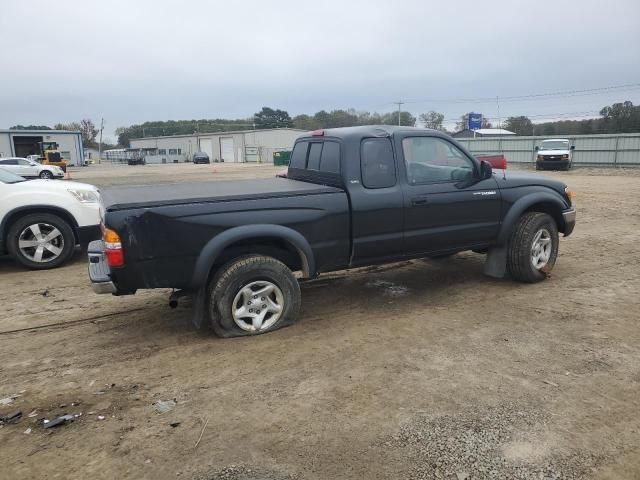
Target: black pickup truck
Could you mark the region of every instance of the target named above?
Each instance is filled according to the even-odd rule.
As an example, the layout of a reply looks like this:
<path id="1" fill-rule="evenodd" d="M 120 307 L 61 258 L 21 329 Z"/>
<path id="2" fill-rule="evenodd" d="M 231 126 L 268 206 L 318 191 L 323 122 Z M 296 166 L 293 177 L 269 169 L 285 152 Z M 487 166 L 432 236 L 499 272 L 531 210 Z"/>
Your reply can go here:
<path id="1" fill-rule="evenodd" d="M 122 295 L 135 293 L 137 289 L 173 288 L 172 303 L 182 294 L 194 295 L 194 323 L 210 327 L 223 337 L 264 333 L 290 324 L 298 318 L 301 301 L 299 278 L 315 278 L 320 273 L 411 258 L 444 256 L 467 250 L 487 254 L 484 273 L 496 277 L 509 276 L 522 282 L 543 281 L 556 262 L 560 232 L 567 236 L 574 228 L 576 215 L 568 188 L 563 183 L 533 174 L 494 171 L 488 163 L 479 161 L 447 135 L 432 130 L 383 126 L 324 129 L 304 135 L 295 142 L 286 178 L 111 188 L 101 191 L 104 204 L 104 239 L 89 246 L 89 272 L 95 292 Z"/>

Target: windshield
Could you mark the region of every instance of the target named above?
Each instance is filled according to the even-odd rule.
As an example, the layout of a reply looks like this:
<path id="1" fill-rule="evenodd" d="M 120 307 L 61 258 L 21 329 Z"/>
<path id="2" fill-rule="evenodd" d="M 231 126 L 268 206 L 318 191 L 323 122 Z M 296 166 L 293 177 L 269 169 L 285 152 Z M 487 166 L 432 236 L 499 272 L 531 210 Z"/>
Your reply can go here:
<path id="1" fill-rule="evenodd" d="M 23 177 L 16 175 L 8 171 L 1 168 L 0 169 L 0 182 L 10 184 L 26 181 Z"/>
<path id="2" fill-rule="evenodd" d="M 542 150 L 568 150 L 569 148 L 569 142 L 567 141 L 551 140 L 553 141 L 543 141 L 540 148 Z"/>

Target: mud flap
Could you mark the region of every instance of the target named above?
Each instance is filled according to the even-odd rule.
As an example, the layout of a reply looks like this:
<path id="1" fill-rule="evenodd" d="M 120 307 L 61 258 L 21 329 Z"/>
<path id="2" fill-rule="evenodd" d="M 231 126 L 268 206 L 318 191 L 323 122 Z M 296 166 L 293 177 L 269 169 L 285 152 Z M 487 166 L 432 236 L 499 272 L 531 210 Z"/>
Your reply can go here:
<path id="1" fill-rule="evenodd" d="M 489 249 L 484 266 L 483 273 L 488 276 L 496 278 L 504 278 L 506 274 L 507 252 L 507 245 L 502 246 L 497 246 Z"/>
<path id="2" fill-rule="evenodd" d="M 192 319 L 193 324 L 199 329 L 206 327 L 209 320 L 207 313 L 206 289 L 202 287 L 197 290 L 194 300 Z"/>

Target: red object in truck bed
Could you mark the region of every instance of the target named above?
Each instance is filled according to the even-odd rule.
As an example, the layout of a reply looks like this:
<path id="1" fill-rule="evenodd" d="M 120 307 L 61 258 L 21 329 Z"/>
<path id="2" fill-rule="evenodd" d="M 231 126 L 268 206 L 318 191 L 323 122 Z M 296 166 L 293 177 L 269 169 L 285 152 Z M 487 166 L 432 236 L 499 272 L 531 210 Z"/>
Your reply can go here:
<path id="1" fill-rule="evenodd" d="M 492 168 L 496 169 L 500 169 L 507 170 L 507 158 L 503 155 L 489 155 L 487 156 L 477 156 L 476 158 L 481 161 L 484 160 L 491 164 Z"/>

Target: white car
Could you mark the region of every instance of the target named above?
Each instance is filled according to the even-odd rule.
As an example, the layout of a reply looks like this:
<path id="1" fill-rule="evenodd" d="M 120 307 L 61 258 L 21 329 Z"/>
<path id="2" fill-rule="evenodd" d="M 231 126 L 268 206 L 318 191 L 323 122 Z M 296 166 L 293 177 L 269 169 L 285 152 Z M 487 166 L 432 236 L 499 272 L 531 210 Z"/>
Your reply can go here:
<path id="1" fill-rule="evenodd" d="M 20 157 L 10 157 L 6 158 L 0 158 L 0 168 L 3 168 L 17 175 L 27 178 L 41 178 L 43 179 L 64 178 L 64 172 L 60 167 L 49 165 L 43 165 L 33 160 Z"/>
<path id="2" fill-rule="evenodd" d="M 98 189 L 92 185 L 73 182 L 54 182 L 40 179 L 29 181 L 0 167 L 0 254 L 7 253 L 24 266 L 33 269 L 45 269 L 57 267 L 71 258 L 77 244 L 84 245 L 101 237 L 100 218 L 100 195 Z"/>

